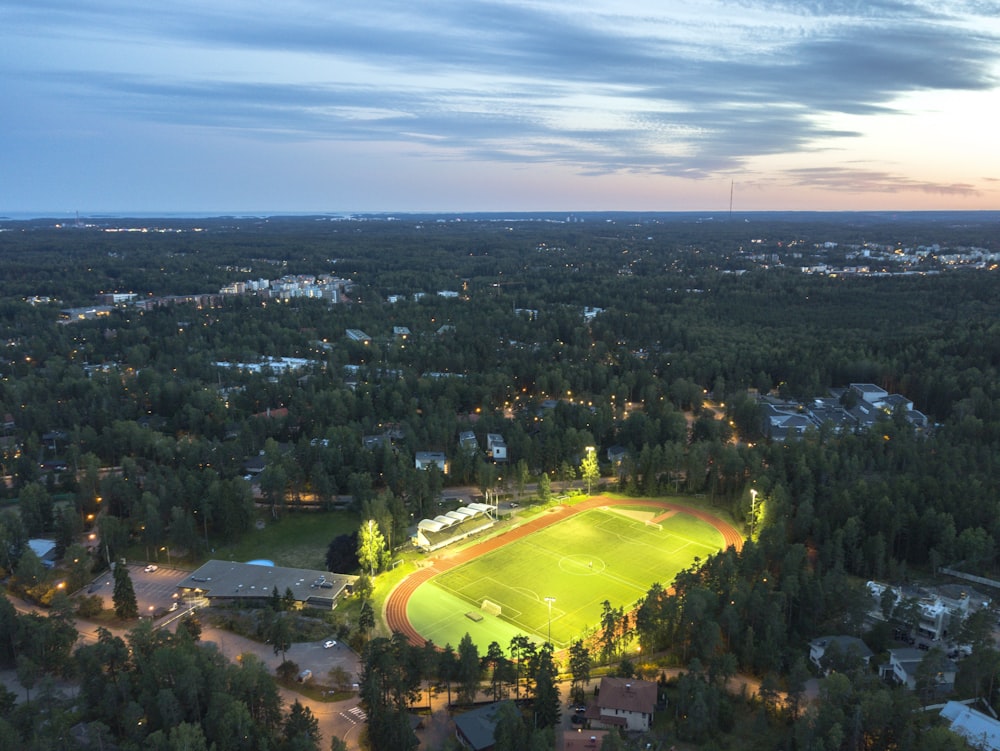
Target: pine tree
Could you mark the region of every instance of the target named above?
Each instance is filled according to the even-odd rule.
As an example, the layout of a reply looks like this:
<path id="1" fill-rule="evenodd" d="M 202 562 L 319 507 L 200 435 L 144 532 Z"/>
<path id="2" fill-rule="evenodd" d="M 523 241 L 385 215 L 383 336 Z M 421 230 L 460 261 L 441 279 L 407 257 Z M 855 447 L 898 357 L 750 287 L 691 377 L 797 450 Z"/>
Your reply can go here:
<path id="1" fill-rule="evenodd" d="M 375 625 L 374 611 L 369 601 L 365 600 L 361 607 L 358 619 L 358 627 L 365 635 L 369 634 Z"/>
<path id="2" fill-rule="evenodd" d="M 535 668 L 535 680 L 534 703 L 536 726 L 540 728 L 546 728 L 558 725 L 560 718 L 560 695 L 557 683 L 558 669 L 553 659 L 552 646 L 546 642 L 537 653 L 537 664 Z"/>
<path id="3" fill-rule="evenodd" d="M 114 580 L 113 599 L 114 609 L 117 617 L 123 620 L 130 620 L 138 617 L 138 604 L 133 585 L 127 566 L 118 563 L 114 570 Z"/>
<path id="4" fill-rule="evenodd" d="M 479 688 L 481 673 L 481 664 L 477 647 L 467 632 L 460 642 L 458 650 L 458 675 L 459 685 L 458 698 L 459 702 L 470 704 L 474 702 Z"/>
<path id="5" fill-rule="evenodd" d="M 582 640 L 578 640 L 570 646 L 569 655 L 569 665 L 572 678 L 572 685 L 574 690 L 585 685 L 590 680 L 591 658 L 589 651 Z"/>
<path id="6" fill-rule="evenodd" d="M 295 700 L 285 721 L 283 728 L 284 738 L 280 747 L 289 751 L 304 751 L 318 749 L 320 734 L 318 722 L 309 707 L 303 706 L 299 701 Z"/>

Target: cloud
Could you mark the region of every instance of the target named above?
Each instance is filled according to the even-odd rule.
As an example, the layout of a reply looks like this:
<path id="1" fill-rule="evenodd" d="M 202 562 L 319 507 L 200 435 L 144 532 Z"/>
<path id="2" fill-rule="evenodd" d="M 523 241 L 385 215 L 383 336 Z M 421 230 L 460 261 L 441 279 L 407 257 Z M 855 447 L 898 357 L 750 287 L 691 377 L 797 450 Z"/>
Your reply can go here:
<path id="1" fill-rule="evenodd" d="M 896 112 L 902 94 L 931 90 L 987 91 L 996 87 L 1000 47 L 1000 3 L 957 0 L 946 5 L 884 0 L 707 0 L 694 9 L 641 1 L 627 5 L 596 2 L 480 2 L 461 0 L 338 2 L 291 0 L 277 4 L 184 1 L 144 9 L 124 0 L 0 0 L 7 27 L 0 40 L 18 38 L 18 52 L 0 53 L 0 73 L 127 122 L 228 129 L 263 140 L 318 141 L 394 141 L 429 149 L 442 160 L 464 158 L 532 164 L 543 162 L 571 166 L 588 175 L 627 172 L 703 177 L 736 171 L 755 157 L 816 150 L 826 139 L 859 137 L 859 130 L 827 127 L 821 115 L 836 113 L 870 118 Z M 879 191 L 902 183 L 891 175 L 836 169 L 795 173 L 794 178 L 837 191 L 852 178 Z M 969 186 L 906 182 L 906 189 L 960 193 Z M 30 54 L 50 47 L 52 55 Z"/>
<path id="2" fill-rule="evenodd" d="M 903 175 L 868 169 L 847 167 L 835 168 L 806 168 L 789 170 L 787 174 L 794 184 L 805 188 L 857 193 L 901 193 L 907 191 L 915 191 L 936 195 L 969 196 L 979 195 L 980 191 L 973 184 L 957 183 L 939 183 L 916 180 Z"/>

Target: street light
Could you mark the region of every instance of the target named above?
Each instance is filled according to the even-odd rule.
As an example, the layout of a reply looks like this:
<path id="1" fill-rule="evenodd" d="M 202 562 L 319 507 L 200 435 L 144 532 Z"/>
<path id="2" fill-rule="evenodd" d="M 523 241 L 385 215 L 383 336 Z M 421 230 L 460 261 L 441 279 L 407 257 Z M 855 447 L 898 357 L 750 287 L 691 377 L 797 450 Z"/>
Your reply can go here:
<path id="1" fill-rule="evenodd" d="M 759 492 L 755 489 L 751 489 L 750 492 L 752 501 L 751 510 L 751 541 L 753 538 L 755 518 L 755 511 L 756 499 Z"/>
<path id="2" fill-rule="evenodd" d="M 548 640 L 547 640 L 550 645 L 552 644 L 551 637 L 551 619 L 552 605 L 555 601 L 555 597 L 545 597 L 544 600 L 548 606 Z"/>

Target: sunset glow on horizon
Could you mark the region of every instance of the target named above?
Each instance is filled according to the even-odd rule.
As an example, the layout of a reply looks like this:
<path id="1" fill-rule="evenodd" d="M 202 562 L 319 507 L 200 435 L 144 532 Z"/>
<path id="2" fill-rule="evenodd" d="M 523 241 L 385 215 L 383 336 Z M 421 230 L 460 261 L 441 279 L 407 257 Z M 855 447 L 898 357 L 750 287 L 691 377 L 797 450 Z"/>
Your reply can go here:
<path id="1" fill-rule="evenodd" d="M 693 6 L 659 2 L 469 1 L 339 3 L 179 2 L 155 7 L 103 0 L 82 4 L 56 0 L 0 0 L 0 68 L 3 82 L 0 213 L 49 212 L 650 211 L 725 210 L 732 199 L 736 210 L 995 210 L 1000 208 L 1000 154 L 995 135 L 1000 99 L 1000 2 L 713 0 Z"/>

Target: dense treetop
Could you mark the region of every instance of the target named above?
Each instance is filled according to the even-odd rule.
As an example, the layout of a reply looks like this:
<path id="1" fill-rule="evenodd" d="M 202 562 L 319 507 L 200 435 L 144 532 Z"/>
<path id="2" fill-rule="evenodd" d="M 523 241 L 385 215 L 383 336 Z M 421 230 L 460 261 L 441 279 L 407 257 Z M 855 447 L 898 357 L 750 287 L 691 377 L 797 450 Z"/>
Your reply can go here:
<path id="1" fill-rule="evenodd" d="M 855 276 L 805 275 L 802 266 L 856 263 L 857 248 L 976 247 L 984 258 L 996 251 L 996 218 L 972 215 L 719 216 L 608 215 L 567 222 L 564 217 L 388 217 L 111 221 L 58 229 L 45 222 L 3 224 L 0 238 L 0 416 L 4 417 L 0 496 L 18 509 L 0 510 L 0 564 L 31 592 L 41 575 L 26 538 L 51 533 L 67 552 L 80 523 L 95 518 L 109 558 L 131 546 L 168 544 L 201 556 L 214 541 L 237 540 L 252 524 L 254 511 L 246 460 L 260 459 L 259 498 L 277 515 L 303 501 L 332 507 L 346 494 L 387 540 L 403 540 L 411 517 L 425 514 L 445 483 L 495 487 L 501 468 L 457 449 L 459 430 L 502 433 L 510 452 L 506 484 L 573 476 L 588 446 L 597 446 L 605 480 L 631 494 L 695 493 L 739 521 L 751 519 L 750 486 L 761 495 L 753 541 L 652 588 L 636 612 L 635 630 L 644 647 L 669 650 L 692 671 L 680 689 L 693 741 L 731 722 L 717 691 L 734 670 L 785 678 L 792 694 L 803 644 L 816 634 L 860 629 L 856 577 L 902 580 L 948 563 L 995 575 L 1000 537 L 1000 278 L 989 262 L 953 269 L 930 253 L 925 267 L 905 275 L 889 264 Z M 768 440 L 755 397 L 764 393 L 808 400 L 854 382 L 869 382 L 908 397 L 932 422 L 918 433 L 899 414 L 887 415 L 872 431 L 840 433 L 825 425 L 786 445 Z M 846 748 L 850 737 L 887 737 L 882 747 L 916 747 L 914 723 L 878 726 L 882 704 L 908 714 L 910 704 L 843 670 L 845 684 L 831 684 L 824 711 L 793 728 L 801 748 Z M 214 292 L 236 281 L 322 274 L 348 279 L 347 302 L 234 294 L 208 304 L 122 305 L 95 319 L 60 323 L 62 309 L 93 304 L 99 292 L 135 292 L 140 299 Z M 163 726 L 246 709 L 190 703 L 144 711 Z M 967 692 L 989 694 L 1000 658 L 977 641 L 977 668 L 962 675 Z M 145 657 L 154 668 L 161 649 L 171 649 L 215 681 L 243 681 L 181 644 L 152 645 Z M 425 450 L 444 451 L 452 462 L 448 476 L 414 469 L 413 454 Z M 608 602 L 607 656 L 628 615 Z M 270 357 L 303 358 L 299 369 L 237 367 Z M 401 674 L 395 702 L 381 708 L 395 720 L 415 677 Z M 390 661 L 401 644 L 377 640 L 372 655 Z M 117 653 L 123 645 L 105 638 L 81 653 Z M 605 450 L 616 445 L 627 452 L 621 467 L 610 467 Z M 331 559 L 352 561 L 349 540 L 330 548 Z M 144 708 L 140 674 L 123 666 Z M 369 344 L 347 340 L 348 327 L 370 334 Z M 277 734 L 279 714 L 260 717 L 250 715 Z"/>

